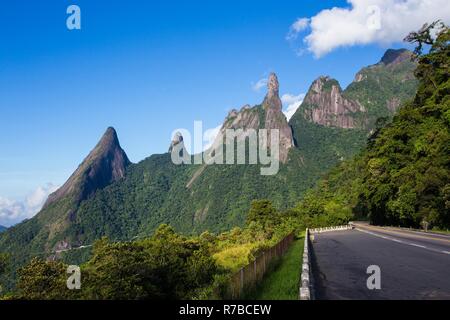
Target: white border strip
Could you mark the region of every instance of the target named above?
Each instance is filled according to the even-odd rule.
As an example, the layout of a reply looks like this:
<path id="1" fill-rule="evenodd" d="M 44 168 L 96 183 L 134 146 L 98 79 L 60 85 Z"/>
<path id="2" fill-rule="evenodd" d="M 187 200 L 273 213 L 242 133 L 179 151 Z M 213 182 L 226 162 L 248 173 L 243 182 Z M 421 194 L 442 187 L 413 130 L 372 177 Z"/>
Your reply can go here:
<path id="1" fill-rule="evenodd" d="M 320 233 L 336 231 L 350 230 L 354 228 L 353 227 L 351 224 L 347 224 L 349 225 L 336 226 L 319 228 L 311 229 L 310 232 L 313 233 Z"/>
<path id="2" fill-rule="evenodd" d="M 440 250 L 432 248 L 422 245 L 407 241 L 400 240 L 389 236 L 381 235 L 381 234 L 362 229 L 363 228 L 356 228 L 358 231 L 372 235 L 383 239 L 388 240 L 402 244 L 416 247 L 431 251 L 450 255 L 450 252 L 444 250 Z"/>
<path id="3" fill-rule="evenodd" d="M 310 261 L 309 238 L 309 229 L 307 228 L 305 232 L 305 239 L 303 256 L 303 260 L 301 274 L 301 283 L 299 295 L 299 300 L 311 300 L 311 273 Z"/>

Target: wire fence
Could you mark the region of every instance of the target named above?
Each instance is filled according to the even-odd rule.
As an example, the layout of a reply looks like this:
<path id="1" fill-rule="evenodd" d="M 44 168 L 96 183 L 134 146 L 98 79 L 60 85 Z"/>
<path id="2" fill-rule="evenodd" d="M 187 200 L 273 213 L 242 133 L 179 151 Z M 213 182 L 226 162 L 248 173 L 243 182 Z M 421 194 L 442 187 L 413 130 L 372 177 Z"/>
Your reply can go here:
<path id="1" fill-rule="evenodd" d="M 294 239 L 294 233 L 291 233 L 274 246 L 261 252 L 259 256 L 251 263 L 241 269 L 231 277 L 229 285 L 225 294 L 227 299 L 240 299 L 244 293 L 255 287 L 263 278 L 266 272 L 274 260 L 282 257 L 285 253 Z"/>

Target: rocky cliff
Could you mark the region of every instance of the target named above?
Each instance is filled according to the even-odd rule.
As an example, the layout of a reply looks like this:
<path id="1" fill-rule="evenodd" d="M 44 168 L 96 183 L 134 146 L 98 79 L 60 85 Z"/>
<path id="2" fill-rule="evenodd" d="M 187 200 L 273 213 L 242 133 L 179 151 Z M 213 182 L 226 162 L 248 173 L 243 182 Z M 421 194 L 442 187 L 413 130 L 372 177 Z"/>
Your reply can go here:
<path id="1" fill-rule="evenodd" d="M 227 129 L 255 129 L 268 129 L 268 135 L 271 129 L 275 129 L 279 130 L 280 146 L 280 161 L 284 163 L 287 161 L 289 149 L 293 147 L 293 142 L 292 131 L 285 116 L 282 111 L 282 103 L 279 94 L 279 84 L 278 79 L 275 73 L 273 73 L 269 76 L 267 88 L 268 90 L 265 98 L 262 104 L 252 107 L 248 105 L 243 106 L 239 111 L 235 109 L 231 110 L 225 120 L 220 131 L 219 139 L 224 136 Z M 269 140 L 269 147 L 270 145 L 270 138 Z M 217 140 L 215 144 L 219 143 Z"/>
<path id="2" fill-rule="evenodd" d="M 131 163 L 124 151 L 121 147 L 115 129 L 111 127 L 109 127 L 96 146 L 84 160 L 61 188 L 49 196 L 44 206 L 44 209 L 53 203 L 68 196 L 73 196 L 75 201 L 79 202 L 86 199 L 90 196 L 97 190 L 102 188 L 124 177 L 126 168 Z"/>
<path id="3" fill-rule="evenodd" d="M 375 64 L 361 69 L 356 75 L 354 80 L 345 90 L 343 94 L 346 98 L 357 102 L 365 107 L 366 111 L 365 117 L 366 121 L 365 125 L 368 130 L 373 129 L 377 119 L 383 117 L 392 117 L 398 109 L 398 108 L 415 94 L 417 87 L 417 81 L 414 75 L 414 71 L 417 65 L 416 62 L 411 60 L 412 52 L 405 49 L 388 49 L 379 62 Z"/>
<path id="4" fill-rule="evenodd" d="M 385 117 L 391 117 L 406 100 L 414 95 L 417 87 L 417 81 L 414 76 L 416 63 L 411 60 L 412 52 L 405 49 L 388 49 L 379 62 L 362 69 L 355 75 L 354 81 L 343 91 L 337 81 L 327 76 L 321 76 L 313 82 L 301 106 L 297 111 L 308 121 L 322 126 L 349 129 L 359 128 L 369 131 L 373 128 L 378 118 Z"/>
<path id="5" fill-rule="evenodd" d="M 322 76 L 314 81 L 305 97 L 302 108 L 306 119 L 314 123 L 325 126 L 344 128 L 354 128 L 361 125 L 356 123 L 356 119 L 353 115 L 358 112 L 365 112 L 364 108 L 359 102 L 348 99 L 343 96 L 341 87 L 337 81 L 328 77 L 324 77 Z"/>
<path id="6" fill-rule="evenodd" d="M 265 118 L 264 129 L 278 129 L 280 134 L 280 161 L 284 163 L 287 161 L 289 149 L 294 147 L 292 131 L 285 116 L 282 111 L 282 103 L 279 94 L 279 83 L 276 74 L 272 73 L 269 78 L 268 85 L 268 92 L 264 100 L 263 105 L 265 112 Z"/>

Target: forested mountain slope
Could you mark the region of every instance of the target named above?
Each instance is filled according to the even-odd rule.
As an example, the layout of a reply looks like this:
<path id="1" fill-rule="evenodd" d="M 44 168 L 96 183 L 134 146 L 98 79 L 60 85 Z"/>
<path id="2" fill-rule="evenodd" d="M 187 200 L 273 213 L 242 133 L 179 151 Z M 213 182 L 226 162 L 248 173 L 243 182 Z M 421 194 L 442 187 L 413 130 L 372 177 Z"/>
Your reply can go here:
<path id="1" fill-rule="evenodd" d="M 430 52 L 418 58 L 419 65 L 415 73 L 419 83 L 417 94 L 413 100 L 403 105 L 390 124 L 375 131 L 370 138 L 366 150 L 361 154 L 350 161 L 346 161 L 336 168 L 318 183 L 317 187 L 306 196 L 296 209 L 300 215 L 319 215 L 327 212 L 332 207 L 334 214 L 362 217 L 368 217 L 373 224 L 448 229 L 450 224 L 450 68 L 449 29 L 444 27 L 436 41 L 432 40 L 426 28 L 419 33 L 411 34 L 409 39 L 415 42 L 425 39 L 432 45 Z"/>
<path id="2" fill-rule="evenodd" d="M 270 78 L 266 99 L 259 105 L 231 111 L 225 120 L 222 129 L 232 128 L 279 129 L 281 133 L 280 164 L 279 172 L 275 175 L 261 176 L 261 165 L 176 165 L 172 162 L 170 153 L 154 155 L 136 164 L 131 164 L 120 146 L 115 130 L 110 128 L 94 149 L 62 188 L 50 197 L 44 209 L 33 218 L 9 229 L 0 235 L 0 252 L 7 252 L 14 256 L 14 265 L 21 265 L 35 255 L 57 258 L 59 251 L 90 244 L 105 235 L 113 240 L 129 240 L 140 235 L 149 235 L 162 223 L 168 223 L 178 231 L 187 234 L 198 234 L 205 230 L 217 232 L 243 225 L 252 200 L 265 198 L 270 200 L 279 210 L 294 206 L 324 173 L 341 161 L 350 158 L 364 146 L 368 135 L 375 127 L 375 116 L 391 117 L 396 108 L 397 102 L 412 97 L 416 82 L 413 76 L 414 63 L 405 58 L 405 50 L 385 53 L 391 57 L 371 67 L 363 69 L 350 86 L 344 92 L 335 80 L 323 76 L 314 82 L 303 103 L 289 123 L 282 114 L 278 80 L 274 74 Z M 373 102 L 381 87 L 383 96 Z M 376 87 L 372 89 L 372 82 L 377 83 Z"/>

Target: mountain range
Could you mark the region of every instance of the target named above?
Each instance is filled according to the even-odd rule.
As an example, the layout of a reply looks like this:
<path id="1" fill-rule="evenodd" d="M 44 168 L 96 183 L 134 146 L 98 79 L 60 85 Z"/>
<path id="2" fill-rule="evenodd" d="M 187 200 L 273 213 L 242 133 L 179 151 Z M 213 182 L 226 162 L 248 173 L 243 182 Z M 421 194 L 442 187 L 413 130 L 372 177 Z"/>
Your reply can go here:
<path id="1" fill-rule="evenodd" d="M 156 154 L 135 164 L 130 162 L 125 152 L 120 145 L 117 133 L 113 128 L 108 128 L 98 143 L 63 186 L 49 197 L 43 208 L 36 216 L 9 229 L 0 236 L 0 252 L 9 252 L 14 255 L 15 265 L 21 265 L 34 255 L 59 257 L 61 251 L 91 244 L 97 239 L 106 236 L 113 240 L 129 240 L 139 236 L 150 235 L 161 223 L 168 223 L 178 231 L 187 234 L 197 234 L 206 230 L 217 232 L 243 225 L 252 200 L 264 198 L 270 199 L 277 208 L 286 209 L 296 204 L 308 189 L 314 186 L 321 176 L 338 163 L 351 157 L 365 146 L 368 137 L 377 129 L 380 121 L 387 122 L 391 120 L 400 105 L 414 96 L 417 88 L 417 81 L 414 77 L 415 62 L 411 61 L 411 52 L 404 49 L 396 50 L 389 49 L 378 63 L 364 68 L 357 73 L 353 82 L 343 91 L 338 81 L 327 76 L 321 76 L 313 82 L 302 103 L 288 123 L 282 111 L 278 78 L 274 73 L 269 76 L 267 96 L 261 104 L 253 106 L 246 105 L 239 110 L 231 110 L 223 122 L 221 133 L 228 129 L 280 129 L 280 168 L 278 174 L 271 176 L 260 175 L 261 165 L 224 165 L 188 164 L 176 165 L 172 162 L 170 153 Z M 184 140 L 179 134 L 170 145 L 170 149 Z M 79 260 L 86 260 L 81 250 L 74 253 Z"/>
<path id="2" fill-rule="evenodd" d="M 450 80 L 448 67 L 450 52 L 448 45 L 449 33 L 448 28 L 443 28 L 428 54 L 417 57 L 418 65 L 414 74 L 419 82 L 416 95 L 409 102 L 403 103 L 391 122 L 379 125 L 370 136 L 366 147 L 354 157 L 339 164 L 318 181 L 317 185 L 307 193 L 295 208 L 298 217 L 317 217 L 337 219 L 344 217 L 355 219 L 366 219 L 376 225 L 398 226 L 448 231 L 450 224 L 450 88 Z M 401 56 L 388 52 L 382 60 L 389 65 L 396 64 L 400 66 L 399 60 Z M 388 109 L 392 108 L 394 104 L 388 103 Z M 406 81 L 405 74 L 399 78 Z"/>

